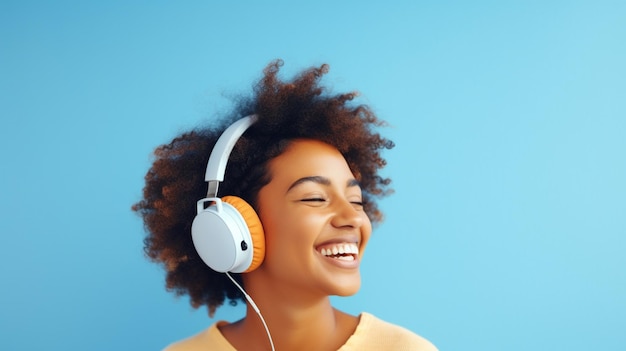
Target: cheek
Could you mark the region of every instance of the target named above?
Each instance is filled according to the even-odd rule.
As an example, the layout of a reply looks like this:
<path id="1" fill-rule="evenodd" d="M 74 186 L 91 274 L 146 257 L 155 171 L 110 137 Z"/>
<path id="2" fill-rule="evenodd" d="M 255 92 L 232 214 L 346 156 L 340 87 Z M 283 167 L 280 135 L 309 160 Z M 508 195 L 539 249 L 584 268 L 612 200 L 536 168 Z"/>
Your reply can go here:
<path id="1" fill-rule="evenodd" d="M 284 210 L 279 209 L 264 211 L 258 214 L 263 225 L 266 245 L 266 260 L 272 261 L 279 257 L 287 257 L 289 253 L 294 251 L 294 239 L 297 238 L 298 231 L 302 224 L 297 221 L 295 216 Z"/>
<path id="2" fill-rule="evenodd" d="M 260 218 L 264 226 L 266 246 L 266 260 L 269 262 L 298 262 L 303 260 L 309 252 L 313 252 L 315 243 L 324 227 L 325 219 L 321 216 L 316 216 L 308 215 L 303 211 L 286 208 L 280 211 L 260 213 Z"/>
<path id="3" fill-rule="evenodd" d="M 292 245 L 298 242 L 302 244 L 308 239 L 312 239 L 314 228 L 319 227 L 319 221 L 309 216 L 305 216 L 300 213 L 292 211 L 278 211 L 274 213 L 268 213 L 259 216 L 263 225 L 266 239 L 268 246 L 281 246 Z"/>
<path id="4" fill-rule="evenodd" d="M 370 221 L 366 214 L 363 214 L 364 218 L 363 220 L 363 224 L 361 228 L 362 241 L 360 250 L 364 251 L 372 233 L 372 226 Z"/>

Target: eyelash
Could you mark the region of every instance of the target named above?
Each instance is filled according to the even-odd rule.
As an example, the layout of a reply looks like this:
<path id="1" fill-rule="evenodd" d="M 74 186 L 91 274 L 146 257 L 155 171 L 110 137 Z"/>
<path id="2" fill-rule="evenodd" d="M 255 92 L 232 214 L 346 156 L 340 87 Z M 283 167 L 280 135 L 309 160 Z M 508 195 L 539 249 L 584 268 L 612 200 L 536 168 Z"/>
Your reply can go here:
<path id="1" fill-rule="evenodd" d="M 326 200 L 322 198 L 305 198 L 307 199 L 303 199 L 300 201 L 305 202 L 325 202 Z"/>
<path id="2" fill-rule="evenodd" d="M 307 198 L 300 201 L 305 202 L 324 202 L 327 200 L 323 198 Z M 364 202 L 360 201 L 352 201 L 351 202 L 353 205 L 362 206 L 360 207 L 364 206 Z"/>

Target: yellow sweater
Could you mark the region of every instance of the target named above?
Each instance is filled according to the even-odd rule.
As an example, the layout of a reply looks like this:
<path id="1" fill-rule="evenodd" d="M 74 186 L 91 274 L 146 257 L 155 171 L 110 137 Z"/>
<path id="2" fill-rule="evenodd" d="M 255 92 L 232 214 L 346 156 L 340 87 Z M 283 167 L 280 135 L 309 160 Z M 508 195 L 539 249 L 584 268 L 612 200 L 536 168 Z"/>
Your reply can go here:
<path id="1" fill-rule="evenodd" d="M 398 351 L 437 351 L 436 347 L 425 339 L 406 329 L 381 320 L 370 314 L 362 312 L 359 323 L 353 335 L 336 351 L 368 351 L 372 350 L 379 351 L 383 350 Z M 193 351 L 200 350 L 223 351 L 237 351 L 224 337 L 217 327 L 228 322 L 217 322 L 207 329 L 187 339 L 175 343 L 167 347 L 164 351 Z"/>

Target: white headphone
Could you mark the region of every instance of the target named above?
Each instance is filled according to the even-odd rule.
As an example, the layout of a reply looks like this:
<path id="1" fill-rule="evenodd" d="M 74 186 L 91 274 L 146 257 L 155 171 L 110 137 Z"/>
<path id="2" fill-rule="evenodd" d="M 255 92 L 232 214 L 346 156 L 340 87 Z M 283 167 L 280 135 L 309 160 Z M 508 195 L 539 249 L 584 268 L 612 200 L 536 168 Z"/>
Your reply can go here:
<path id="1" fill-rule="evenodd" d="M 205 179 L 208 183 L 207 197 L 197 202 L 197 213 L 192 224 L 192 239 L 196 250 L 204 263 L 217 272 L 231 272 L 235 273 L 248 272 L 257 268 L 263 260 L 265 253 L 265 244 L 263 228 L 258 216 L 252 207 L 241 198 L 233 196 L 217 197 L 219 183 L 223 181 L 227 162 L 233 147 L 241 136 L 257 119 L 257 115 L 250 115 L 237 121 L 227 128 L 219 138 L 212 151 L 209 159 L 205 175 Z"/>

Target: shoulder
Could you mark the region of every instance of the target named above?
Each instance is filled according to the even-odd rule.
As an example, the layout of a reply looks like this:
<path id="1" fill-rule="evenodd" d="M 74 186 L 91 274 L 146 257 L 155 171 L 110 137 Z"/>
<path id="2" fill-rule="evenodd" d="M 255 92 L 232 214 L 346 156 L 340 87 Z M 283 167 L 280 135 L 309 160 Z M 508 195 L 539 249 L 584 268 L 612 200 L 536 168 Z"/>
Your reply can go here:
<path id="1" fill-rule="evenodd" d="M 437 349 L 431 342 L 407 329 L 391 323 L 382 320 L 368 313 L 362 313 L 359 324 L 354 333 L 340 350 L 342 351 L 359 350 L 376 350 L 437 351 Z"/>
<path id="2" fill-rule="evenodd" d="M 162 351 L 192 351 L 201 350 L 230 351 L 235 351 L 235 350 L 222 335 L 218 328 L 221 324 L 226 324 L 226 322 L 217 322 L 210 327 L 192 336 L 169 345 Z"/>

